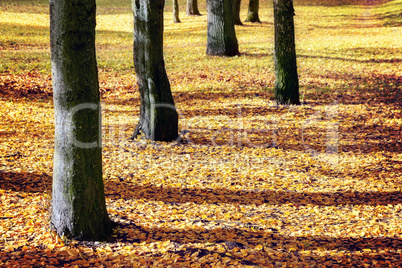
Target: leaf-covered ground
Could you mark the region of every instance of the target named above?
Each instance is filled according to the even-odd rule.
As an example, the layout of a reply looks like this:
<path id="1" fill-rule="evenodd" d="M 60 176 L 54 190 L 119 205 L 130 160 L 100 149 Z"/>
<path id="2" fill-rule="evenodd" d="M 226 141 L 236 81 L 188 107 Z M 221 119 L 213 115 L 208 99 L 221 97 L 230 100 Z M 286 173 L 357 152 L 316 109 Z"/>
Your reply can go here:
<path id="1" fill-rule="evenodd" d="M 272 9 L 266 1 L 261 2 L 261 24 L 247 24 L 236 28 L 242 56 L 232 58 L 206 57 L 206 7 L 200 4 L 202 17 L 186 17 L 182 0 L 181 24 L 173 24 L 170 5 L 165 13 L 165 48 L 166 66 L 180 118 L 183 143 L 149 143 L 141 138 L 133 142 L 127 141 L 138 120 L 139 96 L 132 64 L 132 16 L 129 5 L 120 0 L 112 7 L 105 1 L 99 1 L 98 30 L 98 58 L 102 99 L 104 147 L 103 152 L 105 189 L 109 215 L 117 225 L 112 238 L 102 242 L 79 242 L 57 237 L 49 228 L 53 142 L 53 113 L 48 40 L 48 13 L 45 1 L 21 1 L 18 6 L 7 0 L 0 4 L 0 267 L 132 267 L 248 267 L 400 267 L 402 262 L 402 137 L 402 69 L 402 32 L 400 16 L 402 1 L 398 0 L 379 5 L 378 1 L 344 1 L 360 4 L 336 6 L 329 1 L 323 6 L 312 6 L 302 0 L 296 7 L 296 37 L 302 106 L 276 106 L 273 101 L 274 66 Z M 242 18 L 247 14 L 247 3 L 243 3 Z"/>

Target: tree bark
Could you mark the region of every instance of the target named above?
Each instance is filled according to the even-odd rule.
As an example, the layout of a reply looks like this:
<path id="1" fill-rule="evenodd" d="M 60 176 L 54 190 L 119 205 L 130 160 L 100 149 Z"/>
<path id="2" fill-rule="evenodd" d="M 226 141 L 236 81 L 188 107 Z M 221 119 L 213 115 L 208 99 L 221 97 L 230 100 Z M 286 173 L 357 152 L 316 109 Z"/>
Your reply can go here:
<path id="1" fill-rule="evenodd" d="M 197 0 L 187 0 L 187 7 L 186 14 L 189 15 L 201 15 L 198 9 L 198 4 Z"/>
<path id="2" fill-rule="evenodd" d="M 133 0 L 134 21 L 134 62 L 135 70 L 139 87 L 141 104 L 140 111 L 140 118 L 136 130 L 130 139 L 134 139 L 141 131 L 147 139 L 155 141 L 172 141 L 178 138 L 178 115 L 174 103 L 168 78 L 166 73 L 163 56 L 163 18 L 164 0 Z"/>
<path id="3" fill-rule="evenodd" d="M 243 24 L 240 18 L 241 2 L 241 0 L 233 0 L 233 14 L 234 24 L 237 25 L 243 25 Z"/>
<path id="4" fill-rule="evenodd" d="M 179 9 L 178 0 L 173 0 L 173 13 L 174 23 L 179 23 L 181 22 L 179 18 Z"/>
<path id="5" fill-rule="evenodd" d="M 297 70 L 295 44 L 294 17 L 293 0 L 274 0 L 274 17 L 275 39 L 275 66 L 276 72 L 275 95 L 276 102 L 279 104 L 300 104 L 299 95 L 299 86 Z"/>
<path id="6" fill-rule="evenodd" d="M 95 22 L 96 7 L 95 0 L 50 0 L 50 36 L 55 122 L 55 140 L 52 197 L 52 214 L 51 221 L 53 226 L 59 235 L 81 240 L 97 240 L 105 238 L 112 232 L 112 224 L 108 216 L 105 203 L 104 188 L 102 177 L 102 157 L 100 99 L 96 58 L 95 51 Z"/>
<path id="7" fill-rule="evenodd" d="M 238 44 L 235 31 L 233 16 L 233 8 L 231 0 L 207 0 L 208 24 L 207 49 L 206 55 L 234 56 L 239 55 Z"/>
<path id="8" fill-rule="evenodd" d="M 245 21 L 248 22 L 261 22 L 259 18 L 259 0 L 250 0 L 249 4 L 247 17 Z"/>

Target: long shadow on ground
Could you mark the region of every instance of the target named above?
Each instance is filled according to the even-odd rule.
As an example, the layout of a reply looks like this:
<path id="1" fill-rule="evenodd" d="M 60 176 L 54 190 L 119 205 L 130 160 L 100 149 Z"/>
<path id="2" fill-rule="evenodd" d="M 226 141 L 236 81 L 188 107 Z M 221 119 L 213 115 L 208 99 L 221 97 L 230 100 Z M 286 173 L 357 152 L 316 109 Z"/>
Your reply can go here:
<path id="1" fill-rule="evenodd" d="M 224 188 L 191 188 L 169 187 L 160 187 L 152 185 L 133 185 L 128 182 L 111 181 L 107 181 L 105 186 L 106 190 L 106 197 L 110 199 L 142 199 L 167 202 L 172 203 L 184 203 L 189 202 L 199 204 L 208 203 L 212 204 L 217 203 L 255 204 L 258 205 L 265 203 L 273 205 L 278 205 L 290 203 L 301 205 L 305 205 L 310 204 L 322 206 L 355 205 L 391 205 L 402 204 L 402 191 L 378 192 L 340 191 L 328 193 L 306 192 L 293 192 L 281 190 L 232 190 Z M 10 173 L 0 172 L 0 189 L 30 192 L 42 192 L 47 189 L 50 189 L 51 177 L 46 174 L 18 173 Z"/>

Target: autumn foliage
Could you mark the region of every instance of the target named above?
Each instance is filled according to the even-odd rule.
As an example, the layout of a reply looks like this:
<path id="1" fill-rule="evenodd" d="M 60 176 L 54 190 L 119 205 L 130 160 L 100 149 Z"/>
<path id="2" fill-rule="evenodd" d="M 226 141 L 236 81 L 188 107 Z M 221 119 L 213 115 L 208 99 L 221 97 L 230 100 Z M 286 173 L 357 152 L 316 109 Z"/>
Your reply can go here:
<path id="1" fill-rule="evenodd" d="M 401 25 L 400 14 L 402 1 L 353 1 L 352 5 L 310 5 L 305 1 L 295 1 L 296 48 L 300 86 L 301 106 L 276 106 L 274 100 L 273 12 L 270 3 L 260 1 L 260 24 L 245 23 L 235 27 L 241 56 L 230 58 L 206 56 L 206 16 L 184 16 L 185 1 L 179 1 L 182 24 L 173 24 L 171 5 L 165 8 L 165 63 L 178 112 L 182 141 L 169 143 L 150 142 L 140 137 L 132 142 L 127 140 L 133 132 L 139 116 L 139 94 L 132 63 L 132 15 L 129 4 L 117 0 L 113 7 L 105 1 L 98 2 L 97 47 L 103 118 L 103 164 L 106 199 L 109 215 L 116 224 L 113 235 L 106 241 L 78 242 L 56 236 L 50 225 L 52 165 L 54 130 L 49 48 L 47 3 L 32 5 L 6 0 L 0 4 L 0 219 L 0 267 L 259 267 L 399 267 L 402 262 L 402 116 Z M 246 16 L 248 3 L 242 3 L 242 19 Z M 200 13 L 206 14 L 205 7 L 200 3 Z"/>

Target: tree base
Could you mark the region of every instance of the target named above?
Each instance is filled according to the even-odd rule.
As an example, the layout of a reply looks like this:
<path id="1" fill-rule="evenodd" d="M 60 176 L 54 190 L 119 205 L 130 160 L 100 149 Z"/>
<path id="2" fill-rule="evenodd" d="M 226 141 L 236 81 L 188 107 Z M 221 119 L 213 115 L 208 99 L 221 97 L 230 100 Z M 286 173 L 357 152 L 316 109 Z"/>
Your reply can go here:
<path id="1" fill-rule="evenodd" d="M 248 16 L 245 21 L 245 22 L 260 23 L 261 23 L 261 22 L 258 16 L 257 17 L 253 15 L 249 16 Z"/>
<path id="2" fill-rule="evenodd" d="M 134 131 L 134 132 L 131 137 L 127 139 L 131 141 L 132 141 L 138 137 L 140 135 L 141 131 L 141 127 L 140 123 L 138 123 Z"/>

